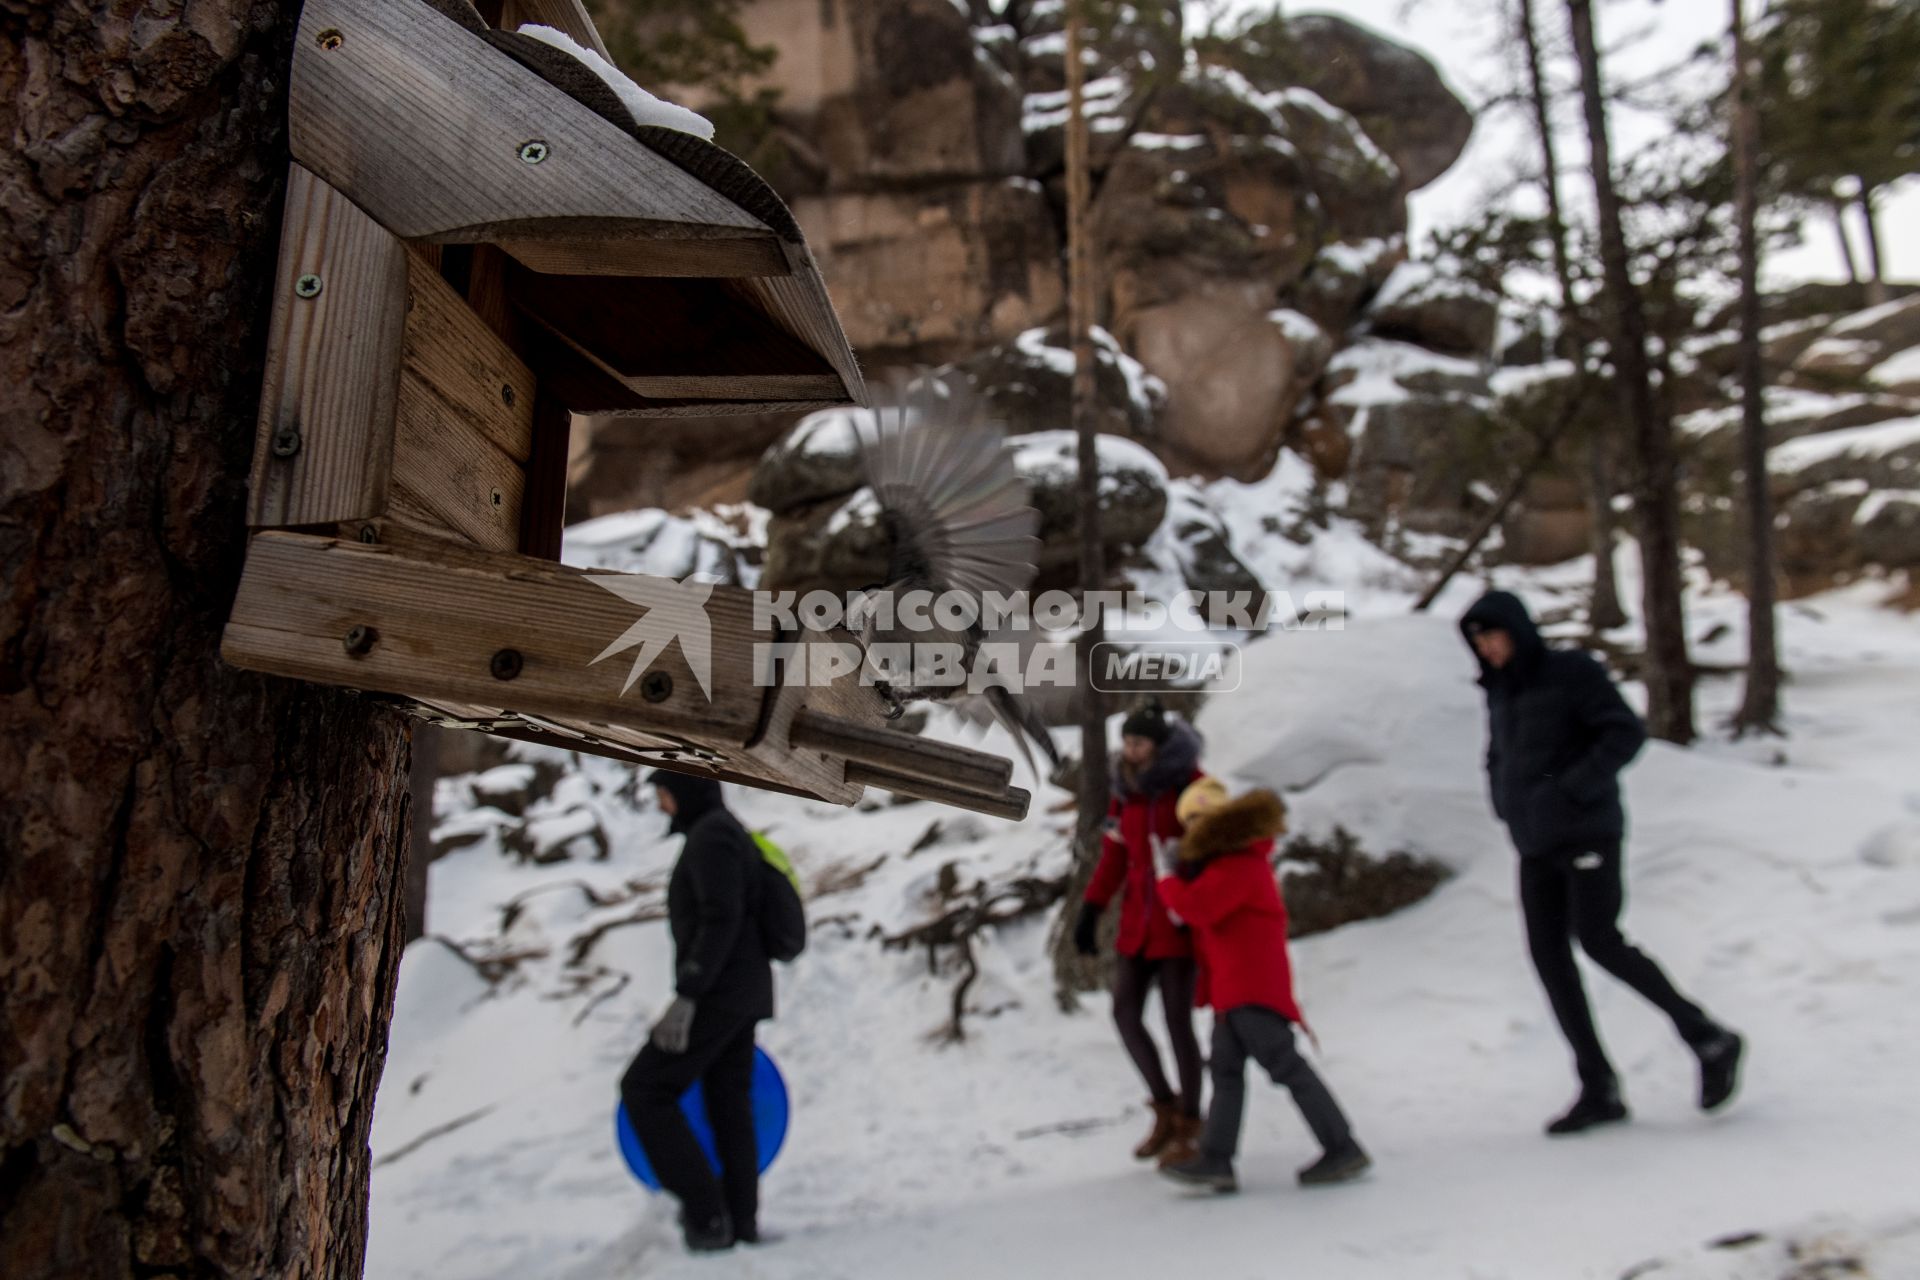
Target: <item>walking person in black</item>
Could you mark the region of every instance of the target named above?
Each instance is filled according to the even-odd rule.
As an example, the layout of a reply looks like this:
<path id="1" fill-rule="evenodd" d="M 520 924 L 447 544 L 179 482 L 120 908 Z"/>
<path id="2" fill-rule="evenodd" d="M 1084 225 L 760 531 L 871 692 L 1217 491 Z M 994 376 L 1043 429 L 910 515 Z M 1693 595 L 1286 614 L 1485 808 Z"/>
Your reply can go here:
<path id="1" fill-rule="evenodd" d="M 1461 618 L 1461 630 L 1479 660 L 1489 709 L 1488 771 L 1493 809 L 1506 824 L 1520 855 L 1519 891 L 1531 956 L 1559 1024 L 1574 1053 L 1581 1089 L 1573 1108 L 1547 1125 L 1549 1135 L 1569 1134 L 1628 1118 L 1616 1077 L 1598 1035 L 1573 952 L 1575 939 L 1595 963 L 1665 1012 L 1701 1062 L 1700 1107 L 1710 1112 L 1724 1105 L 1735 1091 L 1744 1042 L 1679 992 L 1653 960 L 1625 939 L 1617 922 L 1623 906 L 1622 848 L 1625 824 L 1617 774 L 1643 747 L 1647 731 L 1598 662 L 1586 653 L 1548 650 L 1522 600 L 1497 590 L 1484 596 Z"/>
<path id="2" fill-rule="evenodd" d="M 725 807 L 718 782 L 658 770 L 649 777 L 673 831 L 686 837 L 668 884 L 667 907 L 675 953 L 675 997 L 621 1080 L 621 1094 L 632 1126 L 664 1188 L 682 1203 L 681 1225 L 689 1250 L 707 1253 L 758 1241 L 758 1154 L 751 1099 L 756 1023 L 773 1015 L 773 978 L 758 919 L 758 878 L 753 874 L 762 857 L 750 834 Z M 680 1098 L 699 1080 L 723 1173 L 717 1178 L 680 1108 Z"/>

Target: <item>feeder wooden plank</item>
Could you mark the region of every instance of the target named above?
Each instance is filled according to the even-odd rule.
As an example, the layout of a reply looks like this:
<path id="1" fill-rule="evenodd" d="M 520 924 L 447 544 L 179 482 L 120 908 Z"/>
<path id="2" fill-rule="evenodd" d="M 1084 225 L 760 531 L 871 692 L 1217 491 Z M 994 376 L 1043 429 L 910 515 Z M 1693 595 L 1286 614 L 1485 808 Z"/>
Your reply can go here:
<path id="1" fill-rule="evenodd" d="M 408 412 L 428 414 L 470 424 L 513 462 L 524 464 L 531 456 L 537 387 L 533 372 L 462 297 L 430 266 L 416 258 L 409 261 L 407 322 L 403 360 L 402 424 Z"/>
<path id="2" fill-rule="evenodd" d="M 404 417 L 395 447 L 394 480 L 390 509 L 406 523 L 444 528 L 482 549 L 511 552 L 519 548 L 526 473 L 469 425 L 435 412 L 421 412 Z"/>
<path id="3" fill-rule="evenodd" d="M 532 271 L 554 275 L 634 277 L 744 277 L 784 275 L 791 269 L 778 238 L 771 235 L 760 238 L 691 239 L 613 239 L 592 241 L 505 240 L 500 247 Z"/>
<path id="4" fill-rule="evenodd" d="M 385 503 L 391 463 L 409 255 L 401 243 L 341 193 L 298 164 L 290 166 L 267 359 L 251 479 L 249 523 L 255 527 L 321 524 L 376 516 Z M 301 298 L 296 284 L 311 276 L 320 292 Z"/>
<path id="5" fill-rule="evenodd" d="M 223 656 L 234 665 L 290 677 L 444 703 L 502 706 L 513 712 L 571 721 L 602 721 L 680 737 L 725 751 L 743 744 L 759 724 L 766 691 L 754 683 L 750 657 L 756 634 L 748 592 L 716 587 L 706 606 L 711 638 L 711 698 L 702 693 L 678 643 L 670 646 L 647 670 L 672 677 L 672 689 L 662 701 L 647 701 L 639 684 L 625 691 L 634 650 L 594 660 L 642 616 L 642 609 L 576 572 L 518 555 L 495 555 L 471 549 L 447 556 L 273 530 L 253 538 L 223 644 Z M 379 637 L 364 657 L 348 654 L 343 639 L 354 626 L 371 626 Z M 495 678 L 492 659 L 504 649 L 521 655 L 512 679 Z"/>
<path id="6" fill-rule="evenodd" d="M 846 340 L 824 282 L 806 246 L 783 242 L 781 247 L 789 262 L 789 272 L 783 275 L 727 281 L 724 287 L 778 324 L 787 333 L 829 363 L 841 377 L 849 401 L 863 405 L 868 402 L 864 380 L 855 357 Z"/>
<path id="7" fill-rule="evenodd" d="M 535 404 L 533 450 L 527 469 L 526 488 L 518 534 L 519 549 L 524 555 L 556 561 L 561 557 L 564 531 L 568 464 L 573 416 L 566 407 L 543 388 Z"/>
<path id="8" fill-rule="evenodd" d="M 765 224 L 451 20 L 424 5 L 386 0 L 309 0 L 302 12 L 290 88 L 290 145 L 296 159 L 344 191 L 393 233 L 405 239 L 478 242 L 508 239 L 767 235 Z M 325 48 L 319 38 L 323 31 L 339 35 Z"/>

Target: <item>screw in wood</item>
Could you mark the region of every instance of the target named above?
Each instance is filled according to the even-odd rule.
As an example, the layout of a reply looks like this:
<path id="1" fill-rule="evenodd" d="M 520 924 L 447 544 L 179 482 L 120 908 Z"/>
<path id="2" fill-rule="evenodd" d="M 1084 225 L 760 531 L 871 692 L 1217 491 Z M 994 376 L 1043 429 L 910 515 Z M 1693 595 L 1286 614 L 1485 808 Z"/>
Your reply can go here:
<path id="1" fill-rule="evenodd" d="M 373 524 L 365 524 L 360 527 L 358 534 L 359 541 L 365 544 L 373 544 L 378 542 L 378 531 Z"/>
<path id="2" fill-rule="evenodd" d="M 495 488 L 490 490 L 490 494 L 491 502 L 494 507 L 500 507 L 503 503 L 503 494 L 499 489 Z"/>
<path id="3" fill-rule="evenodd" d="M 517 650 L 508 647 L 494 653 L 490 661 L 490 672 L 497 679 L 505 681 L 514 679 L 522 672 L 524 665 L 523 655 Z"/>
<path id="4" fill-rule="evenodd" d="M 545 141 L 536 139 L 524 142 L 518 150 L 519 158 L 525 163 L 531 165 L 537 165 L 543 162 L 550 154 L 550 147 Z"/>
<path id="5" fill-rule="evenodd" d="M 304 274 L 297 279 L 295 286 L 295 294 L 302 299 L 311 299 L 317 297 L 322 291 L 323 285 L 320 277 L 315 274 Z"/>
<path id="6" fill-rule="evenodd" d="M 270 451 L 276 457 L 284 459 L 293 457 L 299 453 L 302 443 L 300 434 L 296 428 L 285 427 L 276 431 L 270 442 Z"/>
<path id="7" fill-rule="evenodd" d="M 673 692 L 673 679 L 667 672 L 654 671 L 646 674 L 643 678 L 641 684 L 643 696 L 647 701 L 657 703 L 667 700 Z"/>
<path id="8" fill-rule="evenodd" d="M 344 36 L 338 29 L 329 28 L 319 33 L 315 40 L 318 46 L 328 52 L 338 50 L 344 43 Z"/>
<path id="9" fill-rule="evenodd" d="M 514 389 L 510 384 L 502 385 L 501 396 L 504 405 L 510 408 L 514 406 L 516 397 Z"/>
<path id="10" fill-rule="evenodd" d="M 362 657 L 371 652 L 378 640 L 378 631 L 369 625 L 355 625 L 346 632 L 343 641 L 343 646 L 347 654 L 354 657 Z"/>

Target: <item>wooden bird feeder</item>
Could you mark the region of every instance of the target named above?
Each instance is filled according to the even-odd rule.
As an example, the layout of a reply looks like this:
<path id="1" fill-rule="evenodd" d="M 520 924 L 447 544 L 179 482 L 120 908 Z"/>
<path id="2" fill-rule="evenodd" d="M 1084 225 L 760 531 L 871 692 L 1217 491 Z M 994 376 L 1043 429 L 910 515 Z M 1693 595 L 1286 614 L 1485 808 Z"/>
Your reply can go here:
<path id="1" fill-rule="evenodd" d="M 749 592 L 717 585 L 705 605 L 712 651 L 704 682 L 676 643 L 632 680 L 626 656 L 598 659 L 645 611 L 590 574 L 559 564 L 571 415 L 672 416 L 810 409 L 864 401 L 865 389 L 817 268 L 790 213 L 764 182 L 730 154 L 687 133 L 638 124 L 606 81 L 571 54 L 506 27 L 541 22 L 605 54 L 577 0 L 307 0 L 289 84 L 292 157 L 251 486 L 248 557 L 222 646 L 235 666 L 387 696 L 428 720 L 850 805 L 868 785 L 1010 818 L 1027 811 L 1006 760 L 884 728 L 882 699 L 852 676 L 814 687 L 772 665 L 771 646 L 825 637 L 785 634 L 755 619 Z"/>

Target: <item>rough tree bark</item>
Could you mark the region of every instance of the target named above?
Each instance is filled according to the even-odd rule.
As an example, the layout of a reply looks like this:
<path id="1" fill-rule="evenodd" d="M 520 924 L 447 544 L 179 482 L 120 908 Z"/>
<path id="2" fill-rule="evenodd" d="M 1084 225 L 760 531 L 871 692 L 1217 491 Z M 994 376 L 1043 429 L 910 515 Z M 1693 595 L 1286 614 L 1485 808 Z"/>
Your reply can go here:
<path id="1" fill-rule="evenodd" d="M 1736 217 L 1739 232 L 1740 330 L 1739 350 L 1742 391 L 1742 455 L 1748 554 L 1749 654 L 1743 701 L 1732 723 L 1737 735 L 1779 732 L 1781 676 L 1776 639 L 1776 585 L 1773 533 L 1774 518 L 1767 460 L 1768 442 L 1764 402 L 1765 378 L 1759 274 L 1758 203 L 1758 130 L 1743 0 L 1731 0 L 1731 36 L 1733 60 L 1731 138 L 1736 180 Z"/>
<path id="2" fill-rule="evenodd" d="M 1094 320 L 1094 287 L 1089 211 L 1091 200 L 1090 146 L 1083 99 L 1084 69 L 1081 52 L 1085 29 L 1085 0 L 1068 0 L 1066 69 L 1069 98 L 1067 158 L 1070 335 L 1076 363 L 1072 392 L 1072 422 L 1078 437 L 1079 578 L 1083 593 L 1101 589 L 1106 575 L 1099 530 L 1097 426 L 1093 411 L 1095 394 L 1094 357 L 1090 331 Z M 1074 866 L 1062 915 L 1056 922 L 1053 949 L 1056 974 L 1063 992 L 1086 989 L 1097 981 L 1097 971 L 1073 950 L 1069 922 L 1097 861 L 1108 803 L 1106 706 L 1093 681 L 1094 648 L 1103 637 L 1099 619 L 1089 611 L 1083 618 L 1076 658 L 1081 749 L 1074 845 Z"/>
<path id="3" fill-rule="evenodd" d="M 1614 184 L 1603 81 L 1590 0 L 1568 0 L 1569 19 L 1578 63 L 1596 195 L 1606 293 L 1614 329 L 1613 362 L 1634 445 L 1635 514 L 1643 564 L 1643 614 L 1646 633 L 1645 680 L 1648 692 L 1648 725 L 1653 736 L 1685 745 L 1694 739 L 1693 674 L 1685 632 L 1676 463 L 1672 426 L 1655 403 L 1647 350 L 1647 327 L 1639 289 L 1633 278 L 1618 192 Z"/>
<path id="4" fill-rule="evenodd" d="M 401 865 L 407 826 L 405 729 L 397 718 L 352 698 L 225 668 L 216 649 L 243 552 L 243 492 L 259 388 L 284 165 L 285 77 L 297 4 L 262 0 L 138 6 L 112 0 L 0 0 L 0 125 L 11 144 L 0 165 L 0 556 L 0 1182 L 0 1274 L 9 1277 L 348 1277 L 360 1275 L 366 1224 L 368 1126 L 384 1053 L 399 942 Z"/>
<path id="5" fill-rule="evenodd" d="M 1561 197 L 1557 150 L 1552 119 L 1551 91 L 1546 80 L 1533 0 L 1520 0 L 1517 21 L 1527 64 L 1529 98 L 1542 156 L 1543 185 L 1556 278 L 1561 294 L 1561 309 L 1565 334 L 1572 344 L 1571 356 L 1582 379 L 1588 375 L 1588 352 L 1591 333 L 1578 305 L 1570 254 L 1569 233 Z M 1619 597 L 1614 560 L 1616 520 L 1613 505 L 1612 439 L 1606 432 L 1595 429 L 1588 440 L 1588 498 L 1592 513 L 1591 548 L 1596 568 L 1589 595 L 1588 626 L 1593 635 L 1623 625 L 1626 619 Z"/>

